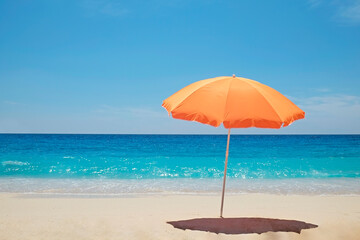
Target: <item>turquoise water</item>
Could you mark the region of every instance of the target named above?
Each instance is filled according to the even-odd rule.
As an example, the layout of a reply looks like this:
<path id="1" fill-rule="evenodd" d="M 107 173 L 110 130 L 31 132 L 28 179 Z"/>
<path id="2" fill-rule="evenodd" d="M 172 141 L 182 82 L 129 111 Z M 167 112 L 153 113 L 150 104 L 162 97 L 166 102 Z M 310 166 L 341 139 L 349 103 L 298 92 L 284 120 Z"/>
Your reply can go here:
<path id="1" fill-rule="evenodd" d="M 157 178 L 221 178 L 223 174 L 226 143 L 226 136 L 218 135 L 51 135 L 30 135 L 0 134 L 0 176 L 10 176 L 56 178 L 118 178 L 122 179 Z M 245 179 L 258 178 L 310 178 L 347 177 L 356 178 L 360 177 L 360 135 L 331 136 L 277 135 L 272 136 L 266 135 L 231 135 L 228 171 L 228 177 Z"/>
<path id="2" fill-rule="evenodd" d="M 168 189 L 177 189 L 181 191 L 217 191 L 223 176 L 226 141 L 226 135 L 79 135 L 33 134 L 0 134 L 0 191 L 17 191 L 21 189 L 47 191 L 56 185 L 56 191 L 73 188 L 72 192 L 81 189 L 88 189 L 100 192 L 105 190 L 128 192 L 138 188 L 149 189 L 156 191 L 165 191 L 163 185 Z M 343 181 L 347 182 L 337 187 L 340 191 L 345 184 L 352 186 L 349 192 L 358 190 L 360 175 L 360 135 L 231 135 L 230 150 L 228 167 L 229 187 L 233 186 L 234 192 L 242 190 L 233 183 L 239 180 L 256 187 L 255 192 L 265 188 L 270 189 L 275 180 L 276 185 L 284 185 L 288 180 L 299 189 L 308 187 L 316 180 L 316 186 L 327 186 L 331 188 Z M 195 180 L 203 186 L 191 187 Z M 48 184 L 39 188 L 40 182 Z M 60 185 L 68 180 L 68 185 Z M 327 183 L 332 179 L 332 184 Z"/>

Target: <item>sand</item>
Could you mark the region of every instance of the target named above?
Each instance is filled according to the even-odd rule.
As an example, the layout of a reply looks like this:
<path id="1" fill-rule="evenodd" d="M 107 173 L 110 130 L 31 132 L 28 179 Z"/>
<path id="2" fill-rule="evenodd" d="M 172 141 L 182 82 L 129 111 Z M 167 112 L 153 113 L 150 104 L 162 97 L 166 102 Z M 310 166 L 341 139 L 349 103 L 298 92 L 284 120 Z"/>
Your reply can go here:
<path id="1" fill-rule="evenodd" d="M 227 195 L 225 199 L 224 214 L 225 220 L 229 220 L 228 230 L 233 230 L 251 233 L 235 234 L 217 233 L 194 230 L 183 230 L 175 228 L 166 222 L 200 218 L 200 220 L 192 221 L 186 223 L 206 228 L 206 218 L 214 218 L 215 224 L 219 219 L 220 196 L 196 195 L 158 195 L 123 197 L 66 196 L 44 195 L 14 194 L 0 193 L 0 239 L 8 240 L 17 239 L 25 240 L 30 239 L 145 239 L 270 239 L 348 239 L 360 239 L 360 196 L 311 196 L 258 194 L 236 195 Z M 259 235 L 256 231 L 266 231 L 272 228 L 276 228 L 274 219 L 288 220 L 280 223 L 280 228 L 289 230 L 294 224 L 298 227 L 318 225 L 314 228 L 301 230 L 300 234 L 293 232 L 266 232 Z M 296 220 L 304 223 L 295 222 L 290 220 Z M 231 226 L 232 219 L 235 224 Z"/>

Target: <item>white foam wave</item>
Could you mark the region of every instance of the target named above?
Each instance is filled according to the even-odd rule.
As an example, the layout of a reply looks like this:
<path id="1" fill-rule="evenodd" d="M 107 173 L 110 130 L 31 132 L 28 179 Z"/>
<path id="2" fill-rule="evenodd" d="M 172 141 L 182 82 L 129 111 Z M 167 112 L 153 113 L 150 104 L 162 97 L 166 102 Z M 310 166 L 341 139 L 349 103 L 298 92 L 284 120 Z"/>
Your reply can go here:
<path id="1" fill-rule="evenodd" d="M 9 165 L 22 166 L 29 165 L 29 164 L 28 162 L 14 161 L 3 161 L 2 164 L 4 166 Z"/>
<path id="2" fill-rule="evenodd" d="M 21 193 L 41 193 L 60 194 L 89 194 L 114 195 L 137 194 L 216 194 L 221 193 L 222 183 L 222 179 L 131 179 L 127 180 L 121 179 L 56 179 L 34 178 L 10 178 L 4 177 L 0 179 L 0 192 Z M 226 190 L 227 194 L 265 193 L 272 194 L 289 194 L 312 195 L 360 195 L 360 179 L 356 178 L 313 179 L 278 179 L 274 180 L 264 179 L 230 179 L 227 182 Z"/>

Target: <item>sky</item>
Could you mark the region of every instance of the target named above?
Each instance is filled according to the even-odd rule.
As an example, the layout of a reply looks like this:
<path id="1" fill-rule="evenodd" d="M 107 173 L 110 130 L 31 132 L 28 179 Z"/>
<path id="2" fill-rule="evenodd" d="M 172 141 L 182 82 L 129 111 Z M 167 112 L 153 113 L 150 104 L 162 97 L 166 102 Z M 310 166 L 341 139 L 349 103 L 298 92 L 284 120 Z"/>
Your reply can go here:
<path id="1" fill-rule="evenodd" d="M 198 123 L 178 120 L 169 117 L 165 109 L 161 107 L 162 101 L 180 89 L 193 82 L 219 76 L 238 76 L 256 80 L 278 90 L 306 112 L 306 118 L 295 122 L 291 126 L 277 130 L 252 128 L 231 130 L 236 134 L 360 134 L 360 0 L 275 0 L 271 1 L 237 0 L 232 1 L 204 0 L 137 0 L 127 1 L 105 0 L 45 0 L 41 1 L 19 0 L 0 0 L 0 133 L 100 133 L 125 134 L 227 134 L 223 126 L 216 128 Z"/>

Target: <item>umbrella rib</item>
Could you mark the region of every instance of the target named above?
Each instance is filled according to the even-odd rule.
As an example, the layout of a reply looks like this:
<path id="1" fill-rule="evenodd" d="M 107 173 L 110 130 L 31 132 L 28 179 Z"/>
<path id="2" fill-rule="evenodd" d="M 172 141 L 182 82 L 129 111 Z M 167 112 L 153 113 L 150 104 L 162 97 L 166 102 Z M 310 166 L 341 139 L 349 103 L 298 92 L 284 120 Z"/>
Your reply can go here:
<path id="1" fill-rule="evenodd" d="M 229 91 L 230 93 L 231 86 L 234 80 L 234 78 L 231 78 L 231 81 L 230 81 L 227 93 L 225 104 L 224 111 L 224 115 L 222 120 L 222 124 L 224 122 L 226 118 L 225 114 L 227 115 L 226 111 L 227 107 L 228 100 L 229 96 Z"/>
<path id="2" fill-rule="evenodd" d="M 247 84 L 253 87 L 260 95 L 261 96 L 262 96 L 271 107 L 280 120 L 283 126 L 284 123 L 284 120 L 281 118 L 279 114 L 270 101 L 266 96 L 264 96 L 258 88 L 249 82 L 245 81 L 243 81 Z"/>
<path id="3" fill-rule="evenodd" d="M 197 89 L 192 92 L 191 92 L 184 97 L 183 98 L 177 105 L 170 110 L 168 110 L 166 101 L 168 98 L 163 101 L 162 106 L 163 107 L 168 111 L 169 115 L 170 115 L 171 112 L 187 98 L 193 93 L 207 84 L 209 83 L 206 83 L 202 84 L 203 85 L 197 87 Z M 182 89 L 178 91 L 174 94 L 172 95 L 175 95 L 180 92 L 184 90 Z M 205 80 L 201 80 L 200 82 L 204 81 L 208 81 L 210 79 L 203 79 Z M 187 87 L 191 85 L 193 84 L 188 85 Z M 214 82 L 217 81 L 216 79 Z M 194 84 L 197 82 L 193 83 Z"/>

